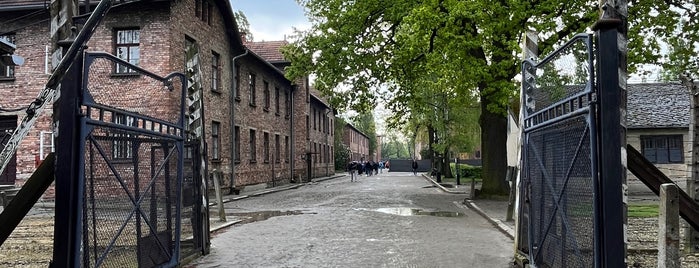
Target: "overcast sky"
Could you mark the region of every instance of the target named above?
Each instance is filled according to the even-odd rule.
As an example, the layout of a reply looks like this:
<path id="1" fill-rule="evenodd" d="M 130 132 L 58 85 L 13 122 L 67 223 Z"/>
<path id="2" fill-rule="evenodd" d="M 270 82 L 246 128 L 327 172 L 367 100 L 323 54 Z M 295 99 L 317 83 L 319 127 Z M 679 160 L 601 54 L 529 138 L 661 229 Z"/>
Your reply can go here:
<path id="1" fill-rule="evenodd" d="M 231 5 L 234 10 L 241 10 L 247 18 L 255 41 L 269 41 L 284 40 L 285 36 L 289 36 L 293 34 L 293 27 L 303 30 L 310 28 L 310 23 L 307 19 L 304 14 L 303 8 L 298 5 L 295 0 L 230 0 Z"/>

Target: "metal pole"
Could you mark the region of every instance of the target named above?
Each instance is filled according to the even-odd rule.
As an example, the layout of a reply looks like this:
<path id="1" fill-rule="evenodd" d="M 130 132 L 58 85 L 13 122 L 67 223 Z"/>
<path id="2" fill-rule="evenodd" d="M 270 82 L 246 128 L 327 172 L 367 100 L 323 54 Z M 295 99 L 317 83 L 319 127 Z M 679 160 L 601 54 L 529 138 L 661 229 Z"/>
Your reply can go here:
<path id="1" fill-rule="evenodd" d="M 598 148 L 610 148 L 599 155 L 597 160 L 599 164 L 599 179 L 598 202 L 595 208 L 595 267 L 626 267 L 625 260 L 624 224 L 625 220 L 625 205 L 622 200 L 622 186 L 625 181 L 625 171 L 622 165 L 621 152 L 626 138 L 622 137 L 621 116 L 622 100 L 621 91 L 626 88 L 620 88 L 621 80 L 619 67 L 622 63 L 618 41 L 620 34 L 619 29 L 623 24 L 614 7 L 605 4 L 605 11 L 601 18 L 594 26 L 597 45 L 597 61 L 599 125 L 598 138 L 599 144 Z"/>

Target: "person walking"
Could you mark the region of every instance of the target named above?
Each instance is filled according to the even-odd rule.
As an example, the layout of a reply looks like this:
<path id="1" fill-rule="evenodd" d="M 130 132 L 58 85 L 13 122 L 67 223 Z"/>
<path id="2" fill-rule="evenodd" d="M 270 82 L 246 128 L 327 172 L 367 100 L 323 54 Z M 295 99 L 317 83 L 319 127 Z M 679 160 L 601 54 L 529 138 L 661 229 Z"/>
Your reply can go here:
<path id="1" fill-rule="evenodd" d="M 380 161 L 379 164 L 379 173 L 382 173 L 383 169 L 384 169 L 385 165 L 383 161 Z"/>
<path id="2" fill-rule="evenodd" d="M 351 178 L 351 182 L 353 182 L 358 179 L 357 178 L 358 163 L 355 161 L 351 161 L 348 165 L 347 169 L 350 174 Z"/>
<path id="3" fill-rule="evenodd" d="M 416 177 L 417 176 L 417 172 L 418 164 L 416 160 L 413 160 L 412 167 L 413 173 Z"/>

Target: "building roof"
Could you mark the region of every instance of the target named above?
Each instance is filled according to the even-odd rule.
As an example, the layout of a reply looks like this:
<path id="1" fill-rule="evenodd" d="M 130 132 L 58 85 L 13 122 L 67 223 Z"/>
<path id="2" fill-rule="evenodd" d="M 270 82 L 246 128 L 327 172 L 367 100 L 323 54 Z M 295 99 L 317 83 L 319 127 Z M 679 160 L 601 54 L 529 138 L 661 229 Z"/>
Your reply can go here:
<path id="1" fill-rule="evenodd" d="M 350 123 L 346 123 L 345 127 L 348 128 L 349 128 L 360 134 L 364 136 L 365 136 L 368 140 L 369 136 L 365 134 L 361 131 L 355 127 L 351 124 Z"/>
<path id="2" fill-rule="evenodd" d="M 628 84 L 627 101 L 627 127 L 632 129 L 645 128 L 686 128 L 689 126 L 690 114 L 690 95 L 687 87 L 679 83 L 646 83 L 642 84 Z"/>
<path id="3" fill-rule="evenodd" d="M 51 1 L 49 0 L 2 0 L 0 3 L 0 10 L 16 10 L 37 9 L 48 9 L 49 5 Z"/>
<path id="4" fill-rule="evenodd" d="M 265 41 L 261 42 L 250 42 L 244 43 L 248 48 L 269 62 L 274 63 L 287 62 L 282 53 L 281 52 L 281 47 L 290 44 L 286 41 Z"/>

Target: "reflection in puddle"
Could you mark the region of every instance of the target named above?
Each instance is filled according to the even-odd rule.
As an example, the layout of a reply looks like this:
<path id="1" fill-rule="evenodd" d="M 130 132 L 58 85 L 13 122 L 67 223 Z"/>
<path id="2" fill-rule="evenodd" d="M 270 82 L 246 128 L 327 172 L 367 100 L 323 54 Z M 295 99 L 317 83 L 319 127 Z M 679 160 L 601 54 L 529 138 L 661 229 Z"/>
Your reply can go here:
<path id="1" fill-rule="evenodd" d="M 305 212 L 298 210 L 293 211 L 261 211 L 255 212 L 233 213 L 227 213 L 227 215 L 234 216 L 242 218 L 242 221 L 238 224 L 243 224 L 261 221 L 263 221 L 273 217 L 281 216 L 285 216 L 307 214 L 318 214 L 314 212 L 312 213 Z"/>
<path id="2" fill-rule="evenodd" d="M 397 208 L 382 208 L 373 210 L 375 211 L 383 213 L 396 215 L 403 216 L 417 216 L 424 215 L 428 216 L 447 217 L 460 217 L 465 215 L 459 212 L 439 211 L 428 211 L 420 209 L 410 208 L 403 208 L 399 207 Z"/>

